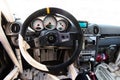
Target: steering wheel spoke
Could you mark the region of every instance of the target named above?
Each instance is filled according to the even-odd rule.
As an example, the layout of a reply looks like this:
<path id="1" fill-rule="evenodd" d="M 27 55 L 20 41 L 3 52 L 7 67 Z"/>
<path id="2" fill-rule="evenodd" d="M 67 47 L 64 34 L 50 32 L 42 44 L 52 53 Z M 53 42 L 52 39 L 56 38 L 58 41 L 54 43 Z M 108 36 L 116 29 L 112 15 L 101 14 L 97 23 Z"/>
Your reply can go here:
<path id="1" fill-rule="evenodd" d="M 70 41 L 70 34 L 68 33 L 59 33 L 59 42 L 62 43 L 69 41 Z"/>
<path id="2" fill-rule="evenodd" d="M 21 46 L 24 50 L 26 50 L 30 48 L 30 46 L 23 38 L 19 33 L 19 40 L 18 38 L 19 42 L 19 46 L 20 44 Z"/>
<path id="3" fill-rule="evenodd" d="M 80 40 L 80 35 L 78 33 L 74 32 L 70 33 L 59 33 L 59 42 L 62 43 L 74 40 Z"/>
<path id="4" fill-rule="evenodd" d="M 71 34 L 70 32 L 70 39 L 73 40 L 81 40 L 82 34 L 80 36 L 80 34 L 76 32 L 72 32 Z"/>
<path id="5" fill-rule="evenodd" d="M 31 40 L 28 40 L 27 42 L 30 46 L 31 48 L 35 48 L 40 46 L 39 38 L 35 38 Z"/>

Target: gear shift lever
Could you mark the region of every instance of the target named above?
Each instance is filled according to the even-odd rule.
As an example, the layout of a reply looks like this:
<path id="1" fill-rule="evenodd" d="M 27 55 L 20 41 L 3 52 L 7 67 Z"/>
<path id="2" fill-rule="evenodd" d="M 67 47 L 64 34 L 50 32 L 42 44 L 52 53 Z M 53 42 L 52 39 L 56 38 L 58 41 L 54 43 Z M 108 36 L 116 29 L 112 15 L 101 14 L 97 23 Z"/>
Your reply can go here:
<path id="1" fill-rule="evenodd" d="M 90 59 L 90 68 L 93 73 L 94 71 L 94 64 L 95 60 L 92 56 Z"/>

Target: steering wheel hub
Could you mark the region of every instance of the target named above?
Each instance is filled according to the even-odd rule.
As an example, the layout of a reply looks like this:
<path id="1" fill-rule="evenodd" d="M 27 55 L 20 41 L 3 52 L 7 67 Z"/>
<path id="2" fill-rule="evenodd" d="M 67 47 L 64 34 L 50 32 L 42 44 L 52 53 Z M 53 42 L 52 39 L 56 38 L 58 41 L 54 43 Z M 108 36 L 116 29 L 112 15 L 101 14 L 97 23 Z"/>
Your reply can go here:
<path id="1" fill-rule="evenodd" d="M 57 41 L 57 37 L 55 33 L 48 33 L 46 39 L 47 37 L 47 41 L 51 44 L 51 43 L 55 43 Z"/>

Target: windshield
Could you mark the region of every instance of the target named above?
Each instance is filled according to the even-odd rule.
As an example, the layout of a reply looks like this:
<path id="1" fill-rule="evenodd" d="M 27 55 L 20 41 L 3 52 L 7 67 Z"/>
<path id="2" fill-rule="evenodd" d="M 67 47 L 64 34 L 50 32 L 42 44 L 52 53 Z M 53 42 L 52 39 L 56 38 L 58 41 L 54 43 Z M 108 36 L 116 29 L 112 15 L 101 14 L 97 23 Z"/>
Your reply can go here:
<path id="1" fill-rule="evenodd" d="M 17 17 L 21 18 L 22 22 L 32 13 L 39 9 L 47 7 L 56 7 L 61 8 L 69 12 L 75 16 L 77 20 L 87 21 L 91 23 L 101 24 L 118 25 L 119 27 L 120 23 L 120 11 L 119 6 L 120 8 L 119 4 L 120 6 L 120 0 L 7 0 L 11 10 L 12 10 L 12 12 L 16 14 Z"/>

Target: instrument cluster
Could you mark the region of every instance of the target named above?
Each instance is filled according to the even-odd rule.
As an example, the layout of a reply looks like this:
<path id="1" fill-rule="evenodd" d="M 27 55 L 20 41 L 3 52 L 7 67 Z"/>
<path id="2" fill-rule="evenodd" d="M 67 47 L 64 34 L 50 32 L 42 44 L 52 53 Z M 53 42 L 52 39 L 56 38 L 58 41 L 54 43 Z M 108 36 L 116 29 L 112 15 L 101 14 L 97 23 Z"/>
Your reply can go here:
<path id="1" fill-rule="evenodd" d="M 30 27 L 35 31 L 40 31 L 45 29 L 48 30 L 55 30 L 55 29 L 59 31 L 66 31 L 68 27 L 68 20 L 64 19 L 64 18 L 50 15 L 48 15 L 44 17 L 38 17 L 31 22 Z"/>

